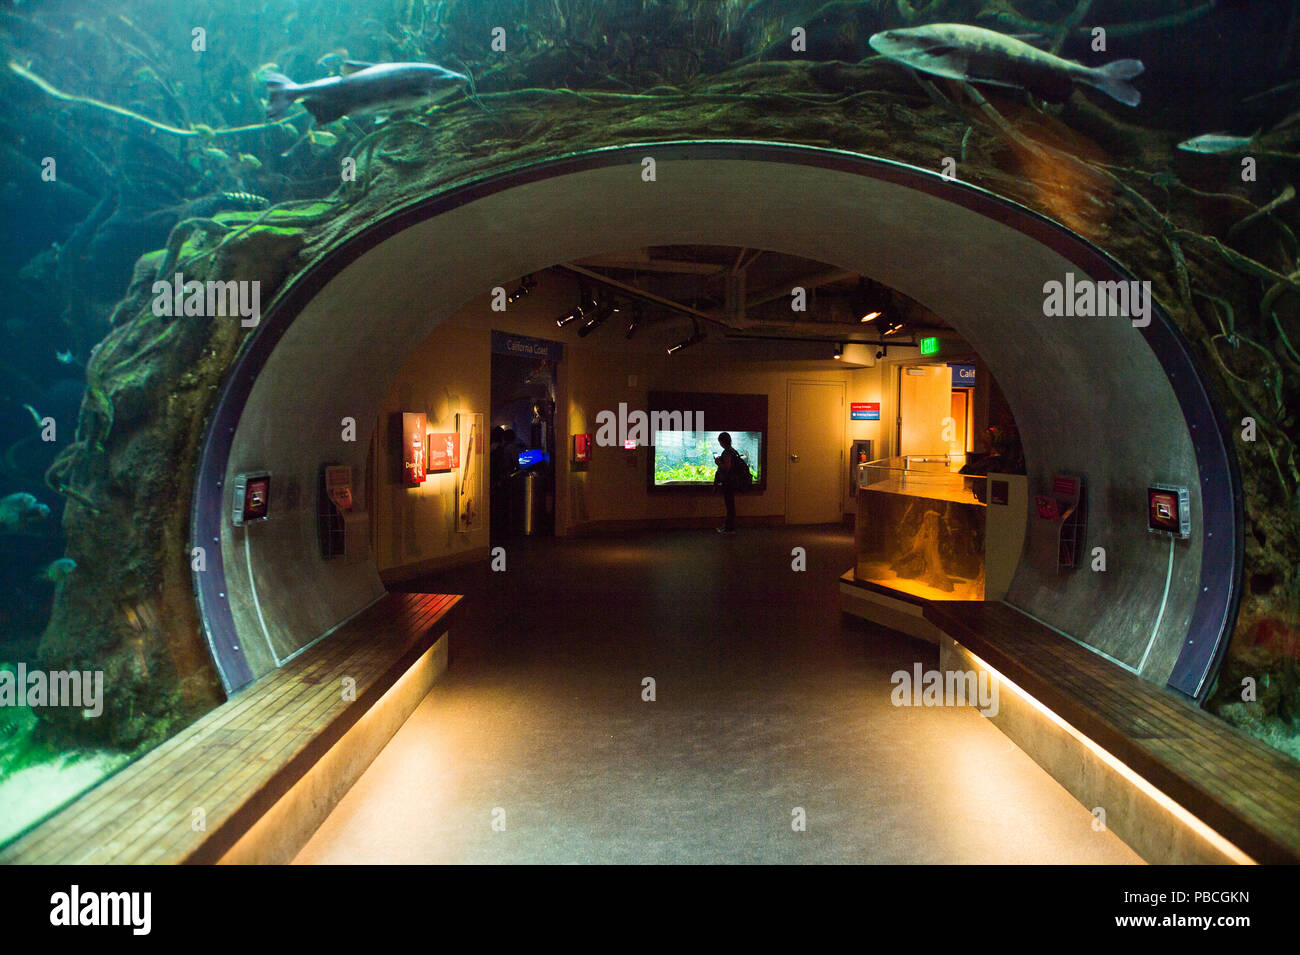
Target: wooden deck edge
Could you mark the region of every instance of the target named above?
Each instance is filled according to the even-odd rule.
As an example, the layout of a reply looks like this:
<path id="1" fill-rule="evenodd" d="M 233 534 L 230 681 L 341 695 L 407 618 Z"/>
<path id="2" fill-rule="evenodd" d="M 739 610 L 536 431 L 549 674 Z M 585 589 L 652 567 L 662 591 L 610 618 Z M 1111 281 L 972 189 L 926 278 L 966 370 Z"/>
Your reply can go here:
<path id="1" fill-rule="evenodd" d="M 1253 859 L 1264 864 L 1300 864 L 1300 847 L 1279 839 L 1251 818 L 1224 802 L 1193 779 L 1143 747 L 1140 740 L 1133 739 L 1088 705 L 1087 701 L 1051 683 L 940 606 L 928 601 L 923 614 L 943 633 L 973 653 L 1102 749 L 1106 750 L 1153 786 Z M 1264 746 L 1224 723 L 1222 732 L 1239 736 L 1242 746 Z M 1114 668 L 1118 678 L 1141 680 L 1099 656 L 1097 662 Z M 1179 703 L 1190 708 L 1191 704 L 1179 699 Z"/>
<path id="2" fill-rule="evenodd" d="M 278 865 L 291 863 L 423 701 L 447 669 L 450 633 L 444 632 L 405 670 L 373 706 L 367 706 L 360 718 L 295 781 L 241 833 L 231 847 L 219 855 L 215 862 L 224 865 Z M 193 854 L 185 860 L 185 864 L 210 864 L 212 851 L 206 845 L 201 847 L 202 855 Z"/>
<path id="3" fill-rule="evenodd" d="M 464 598 L 456 595 L 427 595 L 440 599 L 414 609 L 405 605 L 395 622 L 404 626 L 406 635 L 388 643 L 336 641 L 316 641 L 304 655 L 195 721 L 147 753 L 69 801 L 0 849 L 2 864 L 119 864 L 115 858 L 87 859 L 84 852 L 84 834 L 70 840 L 57 837 L 67 819 L 84 820 L 86 811 L 78 806 L 102 795 L 105 786 L 129 786 L 137 773 L 156 773 L 159 761 L 166 761 L 177 747 L 190 746 L 230 714 L 257 702 L 258 693 L 275 695 L 295 683 L 298 677 L 283 678 L 292 669 L 324 667 L 331 674 L 350 661 L 369 655 L 372 666 L 384 668 L 357 686 L 357 698 L 327 717 L 323 711 L 289 735 L 277 734 L 249 758 L 272 764 L 269 775 L 250 781 L 251 790 L 225 799 L 239 804 L 222 813 L 211 830 L 177 842 L 174 847 L 138 848 L 124 864 L 210 863 L 218 860 L 324 757 L 453 626 Z M 129 821 L 148 809 L 150 789 L 135 797 L 131 814 L 96 829 L 96 837 L 110 843 Z M 291 745 L 280 745 L 291 738 L 298 740 Z M 217 773 L 214 782 L 230 774 Z M 420 596 L 396 594 L 403 599 Z"/>
<path id="4" fill-rule="evenodd" d="M 182 858 L 158 860 L 161 864 L 176 862 L 187 864 L 216 864 L 264 816 L 361 720 L 417 661 L 448 631 L 454 612 L 460 601 L 457 597 L 457 602 L 440 615 L 433 627 L 427 629 L 406 648 L 405 652 L 359 694 L 355 702 L 336 715 L 293 757 L 281 767 L 217 826 L 212 829 L 202 843 Z"/>

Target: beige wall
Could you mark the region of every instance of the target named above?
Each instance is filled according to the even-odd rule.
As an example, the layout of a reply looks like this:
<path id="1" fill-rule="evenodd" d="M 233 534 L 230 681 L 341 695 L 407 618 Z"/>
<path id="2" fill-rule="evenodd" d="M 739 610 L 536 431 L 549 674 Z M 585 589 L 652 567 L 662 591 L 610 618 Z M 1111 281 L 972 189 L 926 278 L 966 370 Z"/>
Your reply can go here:
<path id="1" fill-rule="evenodd" d="M 729 345 L 707 343 L 668 357 L 663 342 L 683 337 L 682 329 L 667 328 L 626 341 L 622 328 L 604 327 L 585 339 L 555 327 L 554 318 L 573 305 L 573 289 L 565 283 L 543 275 L 538 290 L 503 313 L 492 312 L 486 296 L 462 309 L 415 349 L 385 401 L 377 426 L 374 454 L 375 559 L 381 573 L 480 558 L 488 544 L 487 521 L 468 535 L 455 531 L 454 473 L 429 475 L 425 485 L 408 488 L 394 480 L 396 466 L 388 432 L 390 415 L 401 411 L 426 413 L 430 431 L 453 431 L 456 412 L 490 412 L 490 335 L 493 328 L 563 342 L 566 350 L 557 374 L 557 534 L 568 535 L 628 521 L 694 521 L 721 517 L 721 497 L 704 493 L 649 493 L 646 488 L 647 450 L 596 447 L 586 471 L 575 471 L 571 464 L 571 434 L 596 431 L 596 413 L 626 403 L 629 409 L 644 409 L 649 391 L 712 391 L 768 395 L 767 486 L 762 494 L 742 495 L 737 502 L 738 515 L 782 522 L 786 511 L 787 393 L 789 381 L 836 381 L 846 383 L 845 440 L 842 477 L 845 513 L 854 508 L 848 482 L 848 445 L 853 439 L 875 439 L 879 450 L 883 421 L 848 422 L 848 401 L 882 401 L 882 419 L 889 417 L 880 384 L 880 367 L 848 369 L 831 361 L 738 361 L 728 358 Z M 725 425 L 706 421 L 706 429 Z"/>

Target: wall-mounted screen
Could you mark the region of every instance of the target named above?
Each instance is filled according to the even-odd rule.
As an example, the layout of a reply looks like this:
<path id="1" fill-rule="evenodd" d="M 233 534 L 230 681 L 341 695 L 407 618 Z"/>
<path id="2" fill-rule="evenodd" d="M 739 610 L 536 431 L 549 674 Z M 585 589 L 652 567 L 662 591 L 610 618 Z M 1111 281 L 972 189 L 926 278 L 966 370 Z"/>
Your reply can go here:
<path id="1" fill-rule="evenodd" d="M 270 487 L 270 474 L 266 472 L 252 472 L 238 475 L 234 486 L 232 508 L 232 523 L 237 527 L 269 518 Z"/>
<path id="2" fill-rule="evenodd" d="M 717 465 L 715 460 L 723 450 L 717 439 L 723 430 L 731 434 L 733 446 L 749 466 L 755 491 L 762 491 L 766 486 L 767 395 L 682 392 L 649 392 L 648 399 L 651 444 L 648 450 L 648 489 L 652 492 L 669 492 L 679 490 L 707 490 L 712 487 Z"/>
<path id="3" fill-rule="evenodd" d="M 675 486 L 709 486 L 713 484 L 717 466 L 715 458 L 722 454 L 723 448 L 718 442 L 719 431 L 655 431 L 653 438 L 654 471 L 653 476 L 654 486 L 659 488 Z M 763 436 L 761 432 L 730 430 L 732 445 L 749 466 L 755 485 L 761 480 Z"/>
<path id="4" fill-rule="evenodd" d="M 1182 539 L 1190 537 L 1190 510 L 1189 493 L 1186 487 L 1163 485 L 1155 485 L 1147 489 L 1148 505 L 1148 530 L 1154 533 L 1163 534 Z"/>

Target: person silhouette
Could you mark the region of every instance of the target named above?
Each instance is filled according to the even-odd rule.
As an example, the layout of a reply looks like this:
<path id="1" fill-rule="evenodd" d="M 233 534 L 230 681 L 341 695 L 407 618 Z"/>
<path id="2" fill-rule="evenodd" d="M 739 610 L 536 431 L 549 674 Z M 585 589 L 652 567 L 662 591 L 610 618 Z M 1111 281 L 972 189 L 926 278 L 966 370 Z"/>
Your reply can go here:
<path id="1" fill-rule="evenodd" d="M 738 452 L 732 447 L 732 438 L 728 432 L 721 432 L 717 439 L 723 449 L 722 453 L 714 458 L 717 468 L 713 484 L 720 487 L 724 497 L 726 516 L 724 525 L 716 529 L 718 533 L 735 534 L 735 493 L 738 481 L 738 472 L 737 465 L 743 465 Z"/>

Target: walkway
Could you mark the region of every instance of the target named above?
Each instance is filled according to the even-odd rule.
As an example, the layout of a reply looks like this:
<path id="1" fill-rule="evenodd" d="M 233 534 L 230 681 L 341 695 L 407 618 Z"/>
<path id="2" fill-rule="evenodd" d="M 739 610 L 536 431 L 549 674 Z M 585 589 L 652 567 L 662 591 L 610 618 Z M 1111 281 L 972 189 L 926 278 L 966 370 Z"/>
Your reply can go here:
<path id="1" fill-rule="evenodd" d="M 890 704 L 893 671 L 937 667 L 937 648 L 840 616 L 837 578 L 852 561 L 852 535 L 838 527 L 748 529 L 731 538 L 695 531 L 633 535 L 628 538 L 521 542 L 508 547 L 508 572 L 493 574 L 483 565 L 421 580 L 411 587 L 466 594 L 464 615 L 452 637 L 452 667 L 296 860 L 315 863 L 818 862 L 941 863 L 1136 863 L 1140 860 L 1111 833 L 1092 831 L 1092 815 L 974 710 L 962 708 L 896 708 Z M 807 551 L 807 571 L 791 571 L 791 549 Z M 656 702 L 641 701 L 646 676 L 655 679 Z M 795 807 L 806 812 L 806 832 L 792 830 Z"/>

